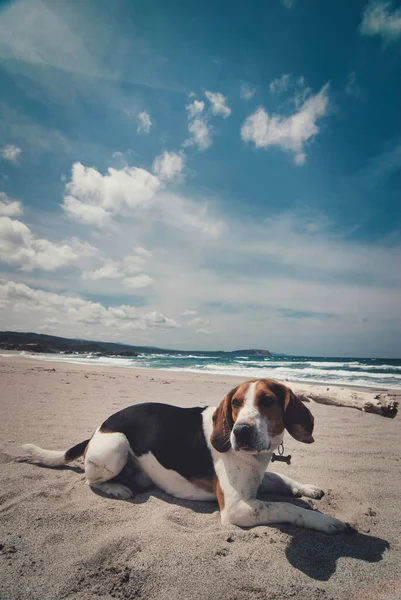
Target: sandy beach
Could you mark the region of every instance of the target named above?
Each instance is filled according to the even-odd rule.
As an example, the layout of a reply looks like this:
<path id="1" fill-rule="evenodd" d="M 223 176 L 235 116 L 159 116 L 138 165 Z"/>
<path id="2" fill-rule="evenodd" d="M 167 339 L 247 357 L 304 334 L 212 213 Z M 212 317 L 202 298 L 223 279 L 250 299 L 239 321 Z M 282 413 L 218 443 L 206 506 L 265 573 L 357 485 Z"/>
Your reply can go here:
<path id="1" fill-rule="evenodd" d="M 133 500 L 121 501 L 97 495 L 85 484 L 80 461 L 60 470 L 15 461 L 21 444 L 31 442 L 51 449 L 65 449 L 87 438 L 108 415 L 130 404 L 153 400 L 182 406 L 217 405 L 232 386 L 239 382 L 238 378 L 47 362 L 12 356 L 0 358 L 1 390 L 0 475 L 0 600 L 25 600 L 111 598 L 158 600 L 255 599 L 362 600 L 401 599 L 401 482 L 400 415 L 393 420 L 347 408 L 308 404 L 315 417 L 315 443 L 307 446 L 285 436 L 286 451 L 293 456 L 292 466 L 274 464 L 274 469 L 305 483 L 314 483 L 327 492 L 321 501 L 302 500 L 296 501 L 353 524 L 358 533 L 332 536 L 289 526 L 261 526 L 248 530 L 222 527 L 216 503 L 178 501 L 156 489 L 138 492 Z"/>

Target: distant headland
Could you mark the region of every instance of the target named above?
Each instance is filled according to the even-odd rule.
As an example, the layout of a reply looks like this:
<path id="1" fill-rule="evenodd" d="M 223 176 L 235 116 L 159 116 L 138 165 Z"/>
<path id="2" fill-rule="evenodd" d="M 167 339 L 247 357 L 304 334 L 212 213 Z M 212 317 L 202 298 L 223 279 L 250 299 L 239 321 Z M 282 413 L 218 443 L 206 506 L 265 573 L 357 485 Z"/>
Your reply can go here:
<path id="1" fill-rule="evenodd" d="M 39 333 L 4 331 L 0 333 L 0 349 L 22 351 L 37 353 L 43 353 L 92 354 L 100 356 L 121 356 L 134 357 L 140 354 L 158 353 L 159 354 L 177 354 L 188 355 L 198 353 L 208 356 L 223 356 L 232 357 L 245 355 L 248 356 L 269 357 L 273 355 L 270 351 L 263 349 L 244 349 L 229 351 L 210 351 L 166 349 L 149 346 L 140 346 L 108 342 L 104 342 L 67 338 Z"/>

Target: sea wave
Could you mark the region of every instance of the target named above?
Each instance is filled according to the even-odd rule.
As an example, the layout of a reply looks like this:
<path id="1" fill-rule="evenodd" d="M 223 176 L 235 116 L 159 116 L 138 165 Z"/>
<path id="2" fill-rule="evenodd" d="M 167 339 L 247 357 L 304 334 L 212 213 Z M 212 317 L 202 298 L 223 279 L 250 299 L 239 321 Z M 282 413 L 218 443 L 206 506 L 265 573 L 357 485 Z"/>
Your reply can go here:
<path id="1" fill-rule="evenodd" d="M 221 357 L 215 356 L 196 355 L 172 354 L 161 353 L 159 354 L 150 354 L 140 353 L 137 358 L 166 359 L 177 359 L 184 360 L 189 359 L 206 360 L 215 359 L 217 360 Z"/>
<path id="2" fill-rule="evenodd" d="M 297 370 L 295 369 L 290 370 L 283 367 L 279 367 L 273 371 L 277 372 L 284 374 L 285 373 L 299 373 L 303 377 L 311 375 L 311 376 L 320 375 L 325 372 L 323 369 L 313 368 L 306 368 Z M 360 371 L 356 371 L 341 369 L 326 371 L 326 375 L 333 377 L 360 377 L 361 373 Z M 388 378 L 393 378 L 401 381 L 401 375 L 385 373 L 381 373 L 380 377 L 385 379 Z M 364 377 L 373 378 L 377 378 L 378 375 L 374 373 L 363 372 Z"/>
<path id="3" fill-rule="evenodd" d="M 153 353 L 155 354 L 142 354 L 137 357 L 107 356 L 69 354 L 41 354 L 30 356 L 38 360 L 47 360 L 88 365 L 96 365 L 163 370 L 174 372 L 183 372 L 251 378 L 268 377 L 283 381 L 344 385 L 367 386 L 374 386 L 395 389 L 401 389 L 401 368 L 400 361 L 393 361 L 398 364 L 389 364 L 389 360 L 381 364 L 377 360 L 373 366 L 371 360 L 319 360 L 306 357 L 274 357 L 266 359 L 253 356 L 245 357 L 207 356 L 200 354 L 186 355 Z M 5 357 L 16 356 L 6 354 Z M 24 352 L 20 356 L 27 356 Z"/>
<path id="4" fill-rule="evenodd" d="M 401 366 L 387 364 L 375 365 L 368 364 L 364 364 L 360 362 L 345 362 L 341 363 L 337 362 L 327 362 L 311 361 L 306 364 L 320 368 L 330 368 L 347 367 L 364 371 L 368 370 L 379 371 L 392 370 L 401 372 Z"/>
<path id="5" fill-rule="evenodd" d="M 400 389 L 401 385 L 398 381 L 394 381 L 389 379 L 384 381 L 379 377 L 370 380 L 364 379 L 361 375 L 353 377 L 346 376 L 342 378 L 338 376 L 334 377 L 327 376 L 324 372 L 320 372 L 318 376 L 314 377 L 303 376 L 290 370 L 286 373 L 281 373 L 281 377 L 276 377 L 272 374 L 267 373 L 266 370 L 258 369 L 247 369 L 246 371 L 239 369 L 230 369 L 214 366 L 214 368 L 209 370 L 204 368 L 190 367 L 183 368 L 175 367 L 167 367 L 166 370 L 174 372 L 183 372 L 204 374 L 208 373 L 216 375 L 242 377 L 249 378 L 270 377 L 278 379 L 280 381 L 304 383 L 313 383 L 325 385 L 349 385 L 361 387 L 381 387 L 391 389 Z"/>

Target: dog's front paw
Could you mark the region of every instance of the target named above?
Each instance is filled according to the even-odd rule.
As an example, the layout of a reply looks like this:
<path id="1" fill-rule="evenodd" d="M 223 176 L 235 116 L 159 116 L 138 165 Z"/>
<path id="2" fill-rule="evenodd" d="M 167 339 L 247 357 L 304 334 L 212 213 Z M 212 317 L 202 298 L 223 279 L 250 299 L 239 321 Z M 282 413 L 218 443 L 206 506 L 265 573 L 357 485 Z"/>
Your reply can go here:
<path id="1" fill-rule="evenodd" d="M 315 499 L 321 499 L 325 495 L 324 491 L 313 485 L 309 484 L 304 484 L 306 485 L 298 486 L 294 491 L 294 495 L 298 496 L 298 497 L 302 496 Z"/>
<path id="2" fill-rule="evenodd" d="M 310 526 L 317 531 L 319 531 L 328 534 L 332 534 L 349 533 L 355 530 L 347 523 L 341 521 L 333 517 L 329 517 L 320 513 L 315 513 L 315 517 L 314 521 Z"/>

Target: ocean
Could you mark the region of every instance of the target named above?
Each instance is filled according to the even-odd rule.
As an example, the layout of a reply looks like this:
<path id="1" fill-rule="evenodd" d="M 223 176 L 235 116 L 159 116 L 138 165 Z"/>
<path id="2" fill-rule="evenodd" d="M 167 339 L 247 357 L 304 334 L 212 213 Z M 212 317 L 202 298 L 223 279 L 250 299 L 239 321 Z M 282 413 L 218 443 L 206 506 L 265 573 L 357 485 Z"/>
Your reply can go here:
<path id="1" fill-rule="evenodd" d="M 270 357 L 244 356 L 227 357 L 206 355 L 201 352 L 192 355 L 182 354 L 143 354 L 136 357 L 100 357 L 89 354 L 70 355 L 64 354 L 34 355 L 36 359 L 58 361 L 86 364 L 100 364 L 130 368 L 161 369 L 174 372 L 185 372 L 254 378 L 265 377 L 281 381 L 362 386 L 368 386 L 401 389 L 401 359 L 327 358 L 323 357 L 279 356 Z"/>

